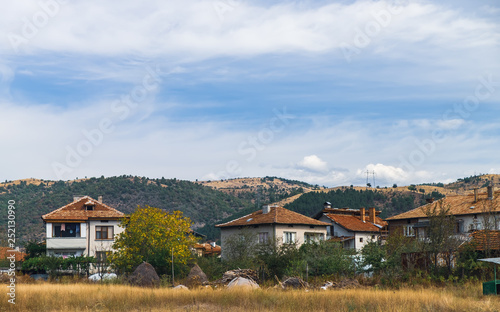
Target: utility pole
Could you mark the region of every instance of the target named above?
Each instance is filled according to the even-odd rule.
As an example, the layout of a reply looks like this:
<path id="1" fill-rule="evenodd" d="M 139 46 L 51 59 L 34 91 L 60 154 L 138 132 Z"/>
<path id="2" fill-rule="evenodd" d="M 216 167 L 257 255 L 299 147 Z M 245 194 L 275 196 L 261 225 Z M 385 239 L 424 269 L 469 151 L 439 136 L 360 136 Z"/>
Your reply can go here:
<path id="1" fill-rule="evenodd" d="M 171 248 L 172 262 L 172 287 L 175 287 L 174 278 L 174 260 L 173 247 Z"/>

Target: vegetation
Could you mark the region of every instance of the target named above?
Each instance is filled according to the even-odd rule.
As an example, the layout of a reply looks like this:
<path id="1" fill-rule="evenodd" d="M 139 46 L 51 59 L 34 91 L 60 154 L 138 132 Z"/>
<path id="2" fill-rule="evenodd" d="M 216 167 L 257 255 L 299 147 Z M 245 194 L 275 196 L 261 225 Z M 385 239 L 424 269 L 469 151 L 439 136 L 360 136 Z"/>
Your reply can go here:
<path id="1" fill-rule="evenodd" d="M 16 305 L 7 302 L 7 295 L 5 291 L 0 301 L 0 310 L 23 311 L 133 311 L 274 311 L 406 311 L 496 311 L 500 305 L 500 298 L 494 296 L 482 297 L 480 284 L 469 284 L 440 288 L 433 287 L 426 289 L 409 287 L 398 290 L 387 290 L 374 288 L 366 289 L 350 289 L 339 291 L 283 291 L 272 289 L 247 290 L 243 289 L 231 291 L 220 289 L 202 289 L 187 291 L 180 291 L 167 288 L 147 289 L 122 285 L 92 284 L 58 284 L 39 283 L 35 284 L 19 284 L 16 289 Z"/>
<path id="2" fill-rule="evenodd" d="M 125 228 L 123 232 L 119 234 L 113 246 L 115 250 L 110 257 L 110 262 L 120 273 L 131 272 L 142 262 L 147 262 L 155 268 L 158 274 L 164 274 L 168 272 L 172 264 L 172 259 L 179 264 L 186 264 L 191 257 L 191 252 L 189 248 L 195 243 L 196 239 L 190 231 L 191 223 L 190 218 L 184 217 L 181 211 L 166 212 L 160 209 L 147 206 L 140 207 L 133 213 L 121 221 L 121 226 Z"/>

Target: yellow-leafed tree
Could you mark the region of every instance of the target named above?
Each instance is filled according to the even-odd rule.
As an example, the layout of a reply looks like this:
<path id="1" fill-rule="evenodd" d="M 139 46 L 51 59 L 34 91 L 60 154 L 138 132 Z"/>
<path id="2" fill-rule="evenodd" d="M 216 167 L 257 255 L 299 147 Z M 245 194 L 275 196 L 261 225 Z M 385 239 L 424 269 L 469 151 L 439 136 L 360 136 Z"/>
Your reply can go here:
<path id="1" fill-rule="evenodd" d="M 175 264 L 186 264 L 191 255 L 189 248 L 196 242 L 196 238 L 190 233 L 191 221 L 188 217 L 184 217 L 181 211 L 166 212 L 158 208 L 148 206 L 142 207 L 139 206 L 136 211 L 121 221 L 121 226 L 125 228 L 123 232 L 119 234 L 113 246 L 115 251 L 111 256 L 110 261 L 119 272 L 131 272 L 136 267 L 144 261 L 149 263 L 156 269 L 158 274 L 164 274 L 168 272 L 172 262 L 172 252 Z"/>

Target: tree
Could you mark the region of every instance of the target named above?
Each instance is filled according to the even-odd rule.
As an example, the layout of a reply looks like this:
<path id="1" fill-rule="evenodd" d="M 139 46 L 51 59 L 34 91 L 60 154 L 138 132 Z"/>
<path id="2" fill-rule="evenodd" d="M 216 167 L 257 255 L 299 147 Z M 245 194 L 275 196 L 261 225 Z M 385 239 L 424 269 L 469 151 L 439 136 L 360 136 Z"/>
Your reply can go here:
<path id="1" fill-rule="evenodd" d="M 110 261 L 116 269 L 122 272 L 130 272 L 138 265 L 144 261 L 149 263 L 156 269 L 159 274 L 164 274 L 168 272 L 172 262 L 172 255 L 176 264 L 186 264 L 191 256 L 191 252 L 189 248 L 196 242 L 196 238 L 192 235 L 190 230 L 191 220 L 183 215 L 181 211 L 166 212 L 158 208 L 148 206 L 142 207 L 139 206 L 136 211 L 121 221 L 121 226 L 125 228 L 123 232 L 119 234 L 113 246 L 116 251 L 110 257 Z"/>
<path id="2" fill-rule="evenodd" d="M 428 242 L 427 247 L 433 258 L 435 273 L 437 273 L 439 256 L 444 261 L 448 269 L 448 272 L 451 272 L 452 262 L 455 253 L 457 249 L 462 242 L 453 234 L 455 234 L 454 230 L 456 225 L 455 217 L 450 212 L 450 205 L 443 205 L 443 201 L 438 201 L 436 204 L 426 210 L 426 214 L 429 220 L 428 235 Z"/>

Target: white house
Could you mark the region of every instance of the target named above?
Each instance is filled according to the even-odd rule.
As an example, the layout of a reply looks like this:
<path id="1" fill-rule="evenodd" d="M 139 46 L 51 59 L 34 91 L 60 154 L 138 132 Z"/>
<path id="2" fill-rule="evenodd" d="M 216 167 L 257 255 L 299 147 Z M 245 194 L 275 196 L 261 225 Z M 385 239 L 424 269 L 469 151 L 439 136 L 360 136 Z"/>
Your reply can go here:
<path id="1" fill-rule="evenodd" d="M 226 223 L 215 225 L 221 229 L 221 237 L 222 257 L 225 258 L 225 250 L 227 241 L 229 237 L 240 234 L 244 231 L 253 233 L 255 238 L 255 243 L 265 243 L 269 241 L 276 241 L 281 244 L 295 244 L 297 247 L 306 242 L 324 240 L 327 232 L 326 228 L 328 224 L 278 206 L 265 205 L 262 209 L 245 216 Z"/>
<path id="2" fill-rule="evenodd" d="M 88 196 L 75 196 L 73 202 L 42 216 L 42 218 L 46 226 L 46 237 L 47 255 L 52 255 L 65 257 L 70 256 L 78 256 L 82 255 L 93 256 L 100 260 L 105 260 L 107 252 L 112 251 L 112 246 L 116 236 L 124 230 L 119 224 L 119 220 L 125 216 L 122 212 L 103 204 L 101 195 L 97 201 Z"/>
<path id="3" fill-rule="evenodd" d="M 500 191 L 494 191 L 492 186 L 488 186 L 486 192 L 480 192 L 476 188 L 473 193 L 465 195 L 450 195 L 436 202 L 430 202 L 425 205 L 395 216 L 386 219 L 389 223 L 389 230 L 391 234 L 399 230 L 406 236 L 421 238 L 426 238 L 429 224 L 428 213 L 430 209 L 449 209 L 449 213 L 455 217 L 455 236 L 461 236 L 464 240 L 474 231 L 487 229 L 490 230 L 500 230 Z"/>
<path id="4" fill-rule="evenodd" d="M 384 237 L 387 232 L 387 223 L 378 216 L 381 212 L 376 210 L 374 207 L 368 209 L 368 216 L 364 208 L 357 209 L 343 208 L 332 208 L 330 203 L 326 202 L 322 211 L 317 213 L 314 218 L 328 223 L 327 234 L 327 239 L 342 242 L 345 248 L 352 248 L 358 251 L 362 249 L 367 242 L 378 241 Z"/>

